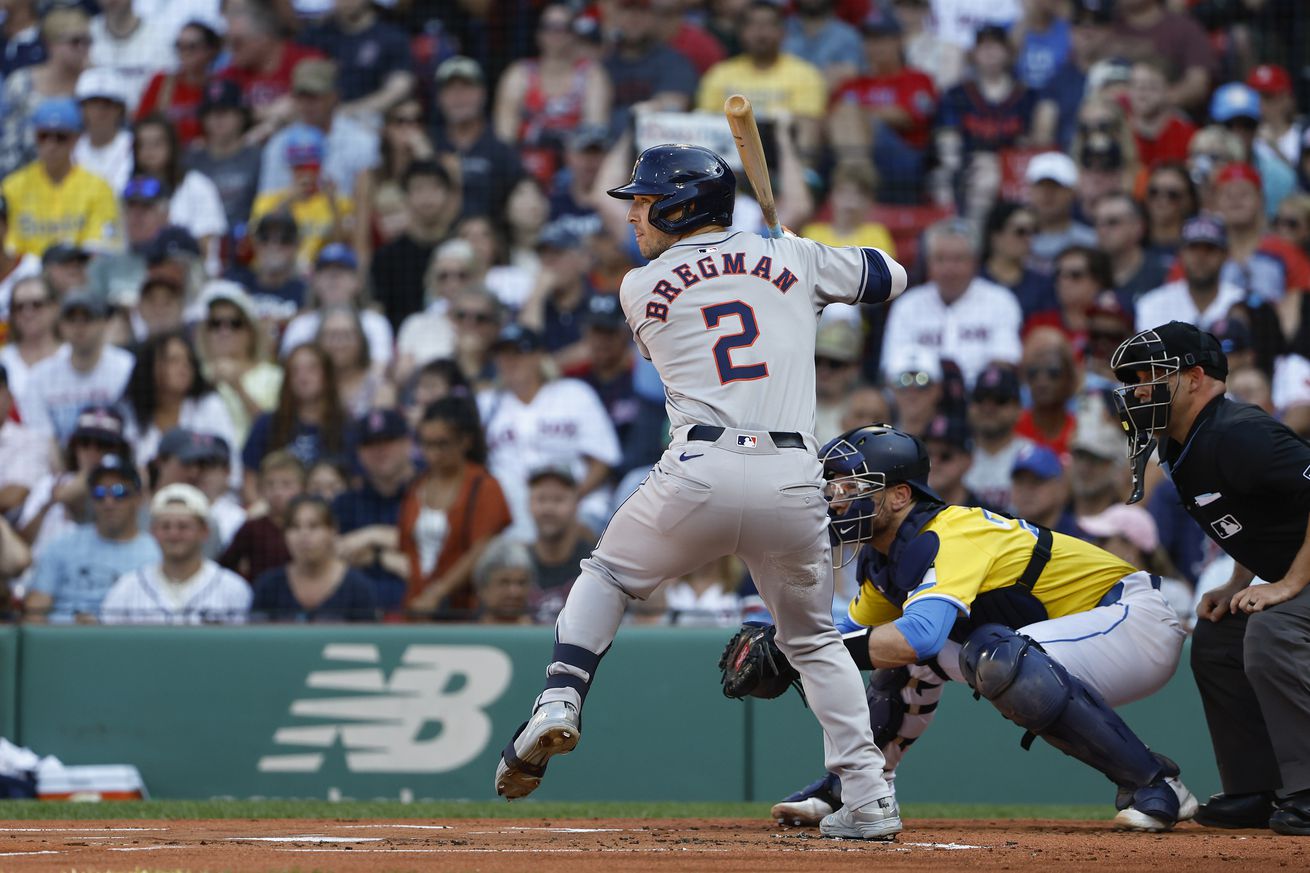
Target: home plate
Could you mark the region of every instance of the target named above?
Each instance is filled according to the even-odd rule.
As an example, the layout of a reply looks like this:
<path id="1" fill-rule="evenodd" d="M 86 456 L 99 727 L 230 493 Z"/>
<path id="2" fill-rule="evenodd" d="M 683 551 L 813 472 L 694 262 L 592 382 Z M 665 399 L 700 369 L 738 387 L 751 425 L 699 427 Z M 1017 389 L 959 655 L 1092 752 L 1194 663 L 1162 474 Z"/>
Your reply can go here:
<path id="1" fill-rule="evenodd" d="M 384 838 L 362 837 L 347 837 L 316 835 L 294 835 L 296 836 L 272 837 L 228 837 L 227 841 L 297 842 L 322 843 L 347 843 L 370 842 L 382 842 Z"/>

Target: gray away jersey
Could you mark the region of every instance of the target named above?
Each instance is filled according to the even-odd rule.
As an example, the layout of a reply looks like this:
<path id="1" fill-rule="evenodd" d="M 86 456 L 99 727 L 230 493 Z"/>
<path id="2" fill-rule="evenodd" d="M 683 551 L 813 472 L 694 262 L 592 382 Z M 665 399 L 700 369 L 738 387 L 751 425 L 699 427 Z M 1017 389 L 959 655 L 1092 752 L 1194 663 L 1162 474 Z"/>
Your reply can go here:
<path id="1" fill-rule="evenodd" d="M 689 236 L 646 265 L 628 272 L 620 291 L 622 306 L 642 352 L 654 363 L 665 385 L 667 409 L 672 427 L 700 423 L 750 430 L 799 432 L 812 437 L 816 411 L 814 349 L 819 314 L 829 302 L 884 303 L 906 289 L 906 270 L 878 248 L 832 247 L 794 236 L 772 239 L 745 232 L 726 231 Z"/>

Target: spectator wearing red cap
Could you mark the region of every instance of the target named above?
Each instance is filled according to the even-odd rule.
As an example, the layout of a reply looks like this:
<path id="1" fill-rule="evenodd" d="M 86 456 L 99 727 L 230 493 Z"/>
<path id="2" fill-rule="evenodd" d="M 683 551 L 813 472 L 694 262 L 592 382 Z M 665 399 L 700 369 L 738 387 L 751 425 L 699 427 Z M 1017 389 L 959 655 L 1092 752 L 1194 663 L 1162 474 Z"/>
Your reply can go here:
<path id="1" fill-rule="evenodd" d="M 1280 300 L 1286 292 L 1310 290 L 1310 260 L 1294 245 L 1267 230 L 1260 175 L 1250 164 L 1234 163 L 1223 168 L 1216 178 L 1216 208 L 1228 228 L 1229 256 L 1221 277 L 1270 302 Z"/>
<path id="2" fill-rule="evenodd" d="M 1281 65 L 1263 64 L 1250 71 L 1245 83 L 1260 95 L 1260 107 L 1261 119 L 1257 141 L 1272 145 L 1292 166 L 1296 166 L 1302 154 L 1302 138 L 1304 127 L 1295 120 L 1296 110 L 1291 79 L 1287 71 Z"/>

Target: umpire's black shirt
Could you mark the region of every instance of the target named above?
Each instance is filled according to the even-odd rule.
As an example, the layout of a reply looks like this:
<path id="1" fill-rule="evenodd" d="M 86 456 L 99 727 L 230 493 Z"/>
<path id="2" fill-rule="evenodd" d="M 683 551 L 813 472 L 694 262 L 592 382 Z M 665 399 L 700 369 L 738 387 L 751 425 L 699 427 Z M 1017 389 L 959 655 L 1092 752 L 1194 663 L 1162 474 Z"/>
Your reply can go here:
<path id="1" fill-rule="evenodd" d="M 1262 579 L 1273 582 L 1282 579 L 1305 540 L 1310 509 L 1310 446 L 1283 424 L 1255 406 L 1236 402 L 1220 396 L 1203 407 L 1182 446 L 1167 438 L 1159 451 L 1162 462 L 1177 488 L 1185 510 L 1223 550 Z"/>

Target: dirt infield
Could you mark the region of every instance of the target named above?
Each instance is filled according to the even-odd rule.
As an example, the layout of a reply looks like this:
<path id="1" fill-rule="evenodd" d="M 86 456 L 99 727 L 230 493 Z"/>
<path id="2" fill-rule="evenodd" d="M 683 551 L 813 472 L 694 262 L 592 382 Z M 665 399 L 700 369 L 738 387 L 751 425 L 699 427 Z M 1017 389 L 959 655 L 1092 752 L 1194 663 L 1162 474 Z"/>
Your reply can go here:
<path id="1" fill-rule="evenodd" d="M 897 842 L 873 843 L 822 839 L 815 830 L 783 829 L 761 821 L 664 819 L 361 821 L 317 820 L 276 820 L 0 822 L 0 871 L 289 871 L 521 871 L 575 873 L 620 870 L 701 871 L 902 871 L 1094 871 L 1150 870 L 1154 873 L 1206 870 L 1310 870 L 1310 840 L 1277 836 L 1267 831 L 1214 831 L 1188 825 L 1164 835 L 1115 833 L 1104 822 L 911 820 Z"/>

